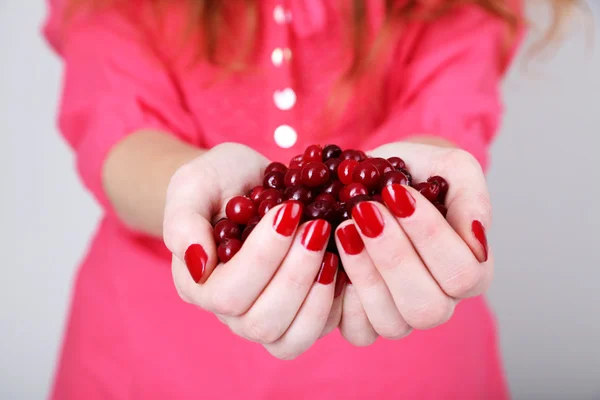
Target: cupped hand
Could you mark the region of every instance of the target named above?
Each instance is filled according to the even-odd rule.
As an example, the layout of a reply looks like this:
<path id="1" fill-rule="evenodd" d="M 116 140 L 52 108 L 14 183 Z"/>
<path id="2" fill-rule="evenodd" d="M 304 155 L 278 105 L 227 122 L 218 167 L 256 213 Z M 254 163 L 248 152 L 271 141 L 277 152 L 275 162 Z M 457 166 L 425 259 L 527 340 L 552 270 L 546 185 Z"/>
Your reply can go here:
<path id="1" fill-rule="evenodd" d="M 353 209 L 352 219 L 343 223 L 336 231 L 336 241 L 345 270 L 352 284 L 346 287 L 343 297 L 343 310 L 340 328 L 342 335 L 355 345 L 369 345 L 379 336 L 391 339 L 399 339 L 409 334 L 412 329 L 424 330 L 443 324 L 451 317 L 458 300 L 482 294 L 491 283 L 493 272 L 493 260 L 484 232 L 491 224 L 491 207 L 485 179 L 479 163 L 468 153 L 462 150 L 410 143 L 399 143 L 382 146 L 369 153 L 372 157 L 386 157 L 399 156 L 405 161 L 415 181 L 420 182 L 437 175 L 444 177 L 450 183 L 446 201 L 447 219 L 424 197 L 414 188 L 402 185 L 388 186 L 382 193 L 385 205 L 375 202 L 362 202 Z"/>
<path id="2" fill-rule="evenodd" d="M 262 183 L 264 169 L 270 162 L 250 148 L 235 144 L 223 144 L 214 148 L 183 167 L 174 174 L 168 189 L 163 231 L 165 243 L 173 254 L 172 269 L 175 286 L 182 299 L 213 313 L 235 333 L 245 338 L 262 344 L 273 355 L 282 359 L 292 359 L 304 352 L 323 334 L 338 326 L 341 314 L 341 298 L 334 303 L 334 281 L 338 266 L 338 257 L 325 251 L 331 231 L 330 224 L 323 220 L 316 220 L 301 224 L 302 206 L 297 202 L 286 202 L 270 210 L 252 231 L 237 254 L 225 264 L 218 264 L 217 252 L 211 223 L 223 216 L 227 202 L 230 198 L 247 192 L 253 187 Z"/>

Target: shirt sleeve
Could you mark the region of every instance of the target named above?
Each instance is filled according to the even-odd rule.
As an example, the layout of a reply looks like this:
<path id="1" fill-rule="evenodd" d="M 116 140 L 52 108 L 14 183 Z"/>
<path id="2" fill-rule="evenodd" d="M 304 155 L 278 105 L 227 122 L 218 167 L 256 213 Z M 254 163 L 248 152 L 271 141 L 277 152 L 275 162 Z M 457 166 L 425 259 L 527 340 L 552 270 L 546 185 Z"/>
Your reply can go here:
<path id="1" fill-rule="evenodd" d="M 393 142 L 412 135 L 425 134 L 441 137 L 472 153 L 486 169 L 488 160 L 488 149 L 499 127 L 503 109 L 500 92 L 500 82 L 523 37 L 523 29 L 519 30 L 506 53 L 507 32 L 505 23 L 475 6 L 464 6 L 426 26 L 415 36 L 411 53 L 402 55 L 408 60 L 400 75 L 399 93 L 393 102 L 389 116 L 375 134 L 378 141 Z"/>
<path id="2" fill-rule="evenodd" d="M 157 42 L 149 36 L 147 30 L 124 12 L 108 9 L 98 12 L 78 16 L 67 23 L 63 21 L 63 11 L 60 0 L 51 1 L 43 32 L 52 47 L 64 60 L 63 84 L 58 116 L 59 130 L 75 153 L 77 168 L 82 181 L 108 213 L 113 212 L 102 186 L 102 169 L 106 157 L 115 144 L 128 135 L 142 129 L 157 130 L 191 143 L 197 139 L 197 127 L 185 104 L 171 73 L 162 60 L 155 46 Z"/>

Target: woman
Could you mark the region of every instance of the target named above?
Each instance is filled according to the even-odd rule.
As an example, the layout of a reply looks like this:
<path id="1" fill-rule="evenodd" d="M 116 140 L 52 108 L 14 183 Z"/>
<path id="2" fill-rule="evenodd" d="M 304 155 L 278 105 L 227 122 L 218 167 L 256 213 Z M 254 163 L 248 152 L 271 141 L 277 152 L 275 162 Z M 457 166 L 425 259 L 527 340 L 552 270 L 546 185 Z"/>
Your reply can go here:
<path id="1" fill-rule="evenodd" d="M 51 0 L 44 34 L 65 62 L 64 88 L 59 116 L 60 130 L 75 151 L 81 178 L 106 212 L 77 276 L 71 311 L 51 398 L 56 399 L 226 399 L 333 398 L 504 399 L 508 396 L 498 352 L 495 322 L 482 296 L 492 279 L 493 257 L 484 234 L 492 219 L 484 174 L 489 146 L 498 128 L 502 111 L 499 84 L 521 40 L 520 3 L 504 1 L 354 1 L 312 0 L 221 2 L 215 0 L 79 2 Z M 402 156 L 417 181 L 439 174 L 449 181 L 447 222 L 418 192 L 398 184 L 389 187 L 382 193 L 387 207 L 372 201 L 359 204 L 349 219 L 334 231 L 325 220 L 299 224 L 299 206 L 287 202 L 270 211 L 255 228 L 239 254 L 219 268 L 211 224 L 221 217 L 227 200 L 257 185 L 269 160 L 287 161 L 311 144 L 327 142 L 364 150 L 376 157 Z M 330 235 L 335 235 L 341 259 L 324 253 Z M 335 281 L 318 279 L 324 268 L 336 276 Z M 337 269 L 341 260 L 350 281 Z"/>

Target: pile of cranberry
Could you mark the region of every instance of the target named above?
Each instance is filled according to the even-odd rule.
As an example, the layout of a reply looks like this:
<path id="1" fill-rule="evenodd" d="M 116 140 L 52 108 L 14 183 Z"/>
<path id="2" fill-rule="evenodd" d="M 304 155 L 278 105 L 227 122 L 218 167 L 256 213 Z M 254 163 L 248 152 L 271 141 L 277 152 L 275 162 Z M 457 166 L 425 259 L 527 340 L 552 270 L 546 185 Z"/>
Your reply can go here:
<path id="1" fill-rule="evenodd" d="M 270 210 L 282 202 L 297 201 L 304 205 L 302 221 L 324 219 L 331 223 L 333 231 L 341 223 L 350 218 L 352 209 L 358 203 L 364 201 L 376 201 L 383 204 L 381 192 L 384 187 L 393 184 L 411 185 L 435 205 L 442 214 L 446 216 L 445 197 L 449 187 L 446 180 L 439 176 L 430 177 L 427 181 L 415 184 L 404 161 L 400 157 L 381 158 L 369 157 L 360 150 L 342 150 L 339 146 L 331 144 L 324 147 L 312 145 L 307 148 L 304 153 L 293 158 L 288 167 L 278 162 L 273 162 L 265 168 L 263 185 L 254 187 L 246 196 L 237 196 L 231 199 L 226 206 L 226 217 L 217 222 L 214 227 L 214 235 L 218 248 L 218 255 L 221 262 L 226 263 L 239 251 L 243 243 L 261 219 Z M 327 251 L 338 254 L 333 234 L 331 235 Z"/>

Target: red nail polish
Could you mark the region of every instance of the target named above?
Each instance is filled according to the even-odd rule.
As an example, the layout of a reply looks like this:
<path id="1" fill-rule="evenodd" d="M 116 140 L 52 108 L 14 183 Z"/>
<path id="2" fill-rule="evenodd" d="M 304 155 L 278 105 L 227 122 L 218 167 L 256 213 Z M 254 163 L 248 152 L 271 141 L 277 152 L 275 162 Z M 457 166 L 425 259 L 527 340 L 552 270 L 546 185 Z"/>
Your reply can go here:
<path id="1" fill-rule="evenodd" d="M 339 261 L 338 256 L 330 252 L 326 252 L 323 259 L 319 272 L 315 280 L 319 283 L 325 285 L 331 284 L 334 280 L 336 271 L 338 267 Z"/>
<path id="2" fill-rule="evenodd" d="M 352 255 L 356 255 L 362 252 L 364 248 L 364 243 L 354 224 L 349 224 L 341 228 L 336 231 L 336 234 L 341 244 L 343 249 L 347 254 Z"/>
<path id="3" fill-rule="evenodd" d="M 318 219 L 312 221 L 306 225 L 301 242 L 304 247 L 312 251 L 318 251 L 322 250 L 327 243 L 329 238 L 331 227 L 329 223 L 323 220 Z"/>
<path id="4" fill-rule="evenodd" d="M 206 267 L 208 257 L 205 251 L 201 245 L 197 244 L 192 244 L 187 249 L 184 257 L 186 265 L 188 269 L 190 274 L 195 282 L 198 283 L 202 280 Z"/>
<path id="5" fill-rule="evenodd" d="M 384 226 L 383 218 L 380 212 L 372 202 L 362 202 L 357 204 L 352 211 L 352 217 L 363 234 L 364 235 L 370 238 L 374 238 L 378 236 L 383 232 Z"/>
<path id="6" fill-rule="evenodd" d="M 290 202 L 281 207 L 278 211 L 274 219 L 273 224 L 275 231 L 284 236 L 288 237 L 292 235 L 296 229 L 299 223 L 302 213 L 302 206 L 298 203 L 294 202 Z"/>
<path id="7" fill-rule="evenodd" d="M 475 219 L 472 223 L 472 231 L 474 235 L 481 245 L 483 249 L 484 253 L 484 259 L 479 261 L 483 262 L 487 261 L 488 257 L 488 244 L 486 236 L 485 228 L 481 222 Z"/>
<path id="8" fill-rule="evenodd" d="M 343 269 L 340 269 L 338 272 L 335 286 L 334 297 L 335 298 L 339 297 L 342 293 L 345 287 L 348 280 L 348 279 L 347 275 Z"/>
<path id="9" fill-rule="evenodd" d="M 401 218 L 409 217 L 414 213 L 416 201 L 409 191 L 404 186 L 397 184 L 393 184 L 385 187 L 382 193 L 383 200 L 388 208 L 396 217 Z"/>

